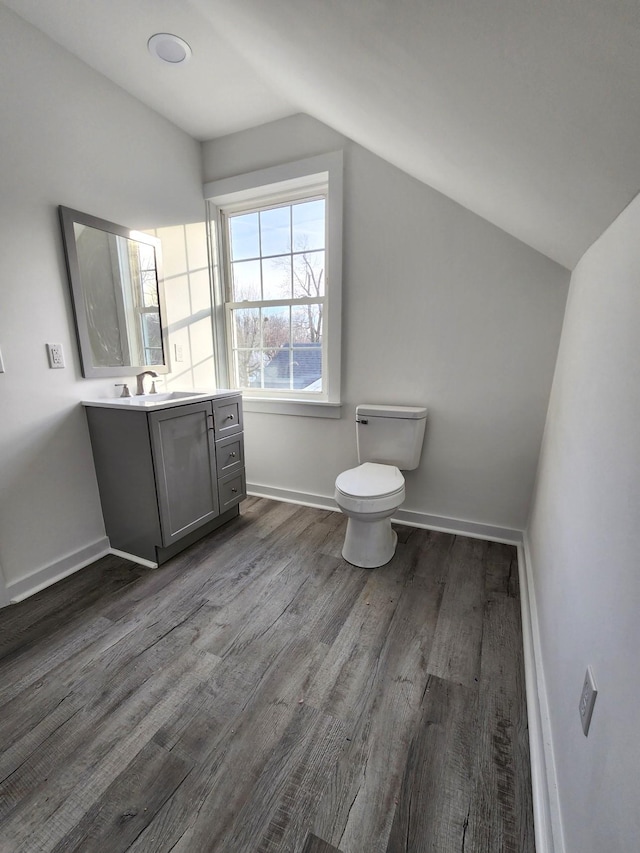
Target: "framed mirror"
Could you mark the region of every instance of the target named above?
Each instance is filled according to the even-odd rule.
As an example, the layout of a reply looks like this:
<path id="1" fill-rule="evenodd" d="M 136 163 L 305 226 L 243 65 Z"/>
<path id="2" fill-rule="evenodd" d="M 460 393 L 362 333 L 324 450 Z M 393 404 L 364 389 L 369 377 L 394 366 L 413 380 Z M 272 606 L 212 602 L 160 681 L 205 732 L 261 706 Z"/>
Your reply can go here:
<path id="1" fill-rule="evenodd" d="M 111 222 L 61 206 L 59 210 L 83 373 L 86 378 L 130 376 L 149 367 L 159 373 L 169 372 L 160 240 L 151 236 L 130 230 Z"/>

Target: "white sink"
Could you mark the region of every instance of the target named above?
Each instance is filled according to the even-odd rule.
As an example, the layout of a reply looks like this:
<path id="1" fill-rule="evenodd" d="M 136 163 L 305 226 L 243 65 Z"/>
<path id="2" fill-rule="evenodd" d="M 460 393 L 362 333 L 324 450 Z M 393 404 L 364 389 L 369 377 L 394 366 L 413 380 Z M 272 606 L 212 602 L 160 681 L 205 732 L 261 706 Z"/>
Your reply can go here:
<path id="1" fill-rule="evenodd" d="M 191 399 L 196 400 L 206 398 L 212 395 L 208 392 L 184 391 L 171 391 L 169 392 L 160 392 L 153 394 L 138 395 L 127 398 L 118 397 L 117 400 L 128 405 L 148 407 L 171 401 L 184 400 Z"/>
<path id="2" fill-rule="evenodd" d="M 83 405 L 105 408 L 133 409 L 153 409 L 166 408 L 177 405 L 207 400 L 238 394 L 238 392 L 232 390 L 216 391 L 192 391 L 172 391 L 126 397 L 105 398 L 81 401 Z"/>

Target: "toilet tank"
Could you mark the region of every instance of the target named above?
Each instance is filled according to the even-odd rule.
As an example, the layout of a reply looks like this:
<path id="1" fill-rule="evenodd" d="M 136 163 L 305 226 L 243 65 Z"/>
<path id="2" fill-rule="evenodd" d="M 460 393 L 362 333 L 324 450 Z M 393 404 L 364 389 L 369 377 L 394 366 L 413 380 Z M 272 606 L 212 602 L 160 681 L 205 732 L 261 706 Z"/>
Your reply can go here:
<path id="1" fill-rule="evenodd" d="M 402 470 L 411 470 L 417 468 L 420 459 L 426 423 L 427 409 L 422 407 L 392 406 L 361 404 L 356 407 L 356 425 L 358 462 L 375 462 L 393 465 Z"/>

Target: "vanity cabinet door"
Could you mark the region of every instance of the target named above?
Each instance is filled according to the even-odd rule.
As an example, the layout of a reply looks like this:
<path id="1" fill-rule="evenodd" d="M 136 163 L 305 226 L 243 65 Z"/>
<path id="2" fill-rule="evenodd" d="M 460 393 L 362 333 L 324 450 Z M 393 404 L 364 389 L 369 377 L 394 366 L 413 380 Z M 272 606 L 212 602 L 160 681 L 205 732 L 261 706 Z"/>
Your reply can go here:
<path id="1" fill-rule="evenodd" d="M 148 414 L 162 535 L 162 544 L 166 547 L 219 515 L 219 507 L 212 406 L 210 400 L 158 411 Z"/>

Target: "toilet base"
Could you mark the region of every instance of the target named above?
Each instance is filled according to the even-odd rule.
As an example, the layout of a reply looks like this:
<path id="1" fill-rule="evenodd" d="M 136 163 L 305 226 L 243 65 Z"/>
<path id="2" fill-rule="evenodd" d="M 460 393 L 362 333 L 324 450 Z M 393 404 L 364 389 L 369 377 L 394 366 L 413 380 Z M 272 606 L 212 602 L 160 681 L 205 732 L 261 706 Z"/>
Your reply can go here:
<path id="1" fill-rule="evenodd" d="M 382 566 L 389 562 L 395 554 L 397 539 L 397 533 L 393 531 L 389 517 L 369 521 L 365 521 L 352 517 L 348 517 L 347 528 L 342 553 L 343 558 L 352 565 L 363 568 L 374 568 Z"/>

